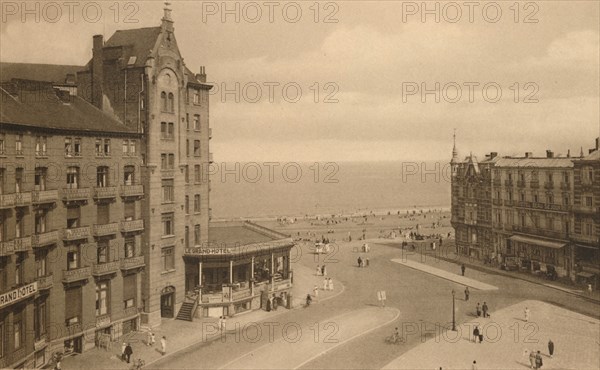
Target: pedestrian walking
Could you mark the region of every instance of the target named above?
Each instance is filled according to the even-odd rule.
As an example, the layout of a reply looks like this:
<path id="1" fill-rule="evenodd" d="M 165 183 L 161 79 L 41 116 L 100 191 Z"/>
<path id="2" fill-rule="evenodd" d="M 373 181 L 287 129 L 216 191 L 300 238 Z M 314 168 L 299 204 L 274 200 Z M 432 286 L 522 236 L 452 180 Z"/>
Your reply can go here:
<path id="1" fill-rule="evenodd" d="M 167 342 L 167 340 L 165 336 L 164 335 L 161 339 L 161 354 L 164 355 L 166 354 Z"/>
<path id="2" fill-rule="evenodd" d="M 332 291 L 334 290 L 334 284 L 332 278 L 329 278 L 329 290 Z"/>
<path id="3" fill-rule="evenodd" d="M 471 370 L 476 370 L 478 369 L 476 360 L 474 360 L 471 367 Z"/>
<path id="4" fill-rule="evenodd" d="M 590 283 L 588 283 L 587 287 L 588 293 L 591 297 L 592 293 L 592 289 L 593 291 L 592 284 Z"/>
<path id="5" fill-rule="evenodd" d="M 461 267 L 462 276 L 466 275 L 465 274 L 465 272 L 466 268 L 464 264 L 462 264 Z"/>
<path id="6" fill-rule="evenodd" d="M 540 369 L 543 365 L 542 357 L 540 351 L 538 350 L 536 355 L 535 356 L 535 363 L 536 369 Z"/>
<path id="7" fill-rule="evenodd" d="M 550 339 L 548 343 L 548 351 L 551 359 L 553 357 L 554 349 L 554 344 L 552 340 Z"/>
<path id="8" fill-rule="evenodd" d="M 357 262 L 358 262 L 358 267 L 362 267 L 362 259 L 359 255 Z"/>
<path id="9" fill-rule="evenodd" d="M 325 291 L 326 290 L 328 290 L 328 285 L 329 283 L 328 278 L 324 278 L 323 283 L 322 289 Z"/>
<path id="10" fill-rule="evenodd" d="M 319 276 L 321 275 L 321 269 L 320 265 L 317 265 L 316 270 L 316 275 Z"/>
<path id="11" fill-rule="evenodd" d="M 150 335 L 150 344 L 152 347 L 155 343 L 155 335 L 151 330 Z"/>
<path id="12" fill-rule="evenodd" d="M 223 314 L 222 319 L 220 323 L 220 329 L 222 333 L 226 332 L 226 315 L 225 317 Z"/>
<path id="13" fill-rule="evenodd" d="M 121 350 L 122 348 L 121 353 L 121 360 L 123 361 L 127 360 L 126 359 L 125 351 L 127 346 L 126 342 L 123 342 L 122 345 Z"/>
<path id="14" fill-rule="evenodd" d="M 366 261 L 366 267 L 369 267 L 369 259 L 367 256 Z"/>
<path id="15" fill-rule="evenodd" d="M 470 294 L 468 286 L 465 289 L 464 293 L 465 295 L 465 301 L 468 301 L 469 300 L 469 296 Z"/>
<path id="16" fill-rule="evenodd" d="M 316 284 L 313 289 L 313 294 L 315 298 L 318 298 L 318 294 L 319 292 L 318 287 Z"/>
<path id="17" fill-rule="evenodd" d="M 489 317 L 488 311 L 488 307 L 486 302 L 484 301 L 482 308 L 483 313 L 483 317 L 485 318 Z"/>
<path id="18" fill-rule="evenodd" d="M 530 363 L 531 369 L 535 369 L 536 367 L 536 358 L 535 351 L 533 350 L 531 350 L 529 356 Z"/>
<path id="19" fill-rule="evenodd" d="M 480 334 L 478 326 L 475 326 L 474 330 L 473 331 L 473 342 L 476 343 L 477 343 L 477 339 L 478 339 Z"/>
<path id="20" fill-rule="evenodd" d="M 524 318 L 525 322 L 528 322 L 529 320 L 530 314 L 530 310 L 526 307 L 524 311 Z"/>
<path id="21" fill-rule="evenodd" d="M 130 359 L 132 354 L 133 354 L 133 351 L 131 346 L 128 342 L 124 352 L 126 358 L 126 362 L 129 363 L 130 363 Z"/>
<path id="22" fill-rule="evenodd" d="M 322 274 L 323 276 L 327 276 L 327 272 L 326 267 L 324 264 L 322 267 Z"/>
<path id="23" fill-rule="evenodd" d="M 478 302 L 476 306 L 476 311 L 477 317 L 480 317 L 481 316 L 481 312 L 480 303 Z"/>

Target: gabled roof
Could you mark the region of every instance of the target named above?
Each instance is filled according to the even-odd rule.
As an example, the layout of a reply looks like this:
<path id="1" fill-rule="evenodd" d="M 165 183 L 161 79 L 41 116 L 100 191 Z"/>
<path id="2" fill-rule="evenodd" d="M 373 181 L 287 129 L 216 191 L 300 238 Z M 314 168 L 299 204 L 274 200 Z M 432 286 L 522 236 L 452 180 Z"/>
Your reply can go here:
<path id="1" fill-rule="evenodd" d="M 85 66 L 65 65 L 39 64 L 25 63 L 8 63 L 2 62 L 0 65 L 0 82 L 6 82 L 15 79 L 21 79 L 51 82 L 57 84 L 63 84 L 68 73 L 76 75 L 77 72 L 83 70 Z"/>
<path id="2" fill-rule="evenodd" d="M 0 123 L 60 130 L 136 134 L 135 129 L 125 125 L 79 97 L 73 96 L 66 96 L 67 103 L 60 99 L 50 83 L 36 82 L 29 81 L 25 83 L 21 81 L 13 90 L 17 92 L 17 97 L 8 93 L 4 87 L 0 89 L 0 98 L 2 102 L 2 110 L 0 110 Z"/>
<path id="3" fill-rule="evenodd" d="M 582 159 L 582 160 L 591 161 L 600 160 L 600 150 L 595 150 L 583 158 Z"/>
<path id="4" fill-rule="evenodd" d="M 135 63 L 131 66 L 141 67 L 145 65 L 147 59 L 154 48 L 157 40 L 161 32 L 161 27 L 149 27 L 144 28 L 125 30 L 118 30 L 105 43 L 104 47 L 124 47 L 124 53 L 123 57 L 126 63 L 130 60 L 131 57 L 135 57 Z"/>

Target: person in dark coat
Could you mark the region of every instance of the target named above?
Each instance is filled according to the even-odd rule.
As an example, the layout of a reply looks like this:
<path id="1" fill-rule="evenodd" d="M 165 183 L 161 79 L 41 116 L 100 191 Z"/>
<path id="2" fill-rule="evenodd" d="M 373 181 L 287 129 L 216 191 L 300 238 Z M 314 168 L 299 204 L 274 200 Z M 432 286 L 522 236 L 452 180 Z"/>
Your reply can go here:
<path id="1" fill-rule="evenodd" d="M 130 358 L 133 353 L 132 347 L 131 347 L 130 343 L 128 343 L 125 349 L 126 362 L 129 363 L 130 363 Z"/>
<path id="2" fill-rule="evenodd" d="M 554 349 L 554 344 L 552 340 L 550 339 L 548 343 L 548 349 L 550 357 L 551 358 L 553 357 Z"/>
<path id="3" fill-rule="evenodd" d="M 469 299 L 470 292 L 469 291 L 468 287 L 469 286 L 465 287 L 465 292 L 464 290 L 465 297 L 465 301 L 468 301 Z"/>
<path id="4" fill-rule="evenodd" d="M 465 274 L 465 272 L 466 268 L 464 264 L 462 264 L 461 267 L 462 276 L 466 275 Z"/>
<path id="5" fill-rule="evenodd" d="M 488 311 L 488 307 L 486 302 L 484 302 L 482 308 L 483 313 L 483 317 L 485 318 L 489 317 Z"/>
<path id="6" fill-rule="evenodd" d="M 473 340 L 476 344 L 477 343 L 477 339 L 478 339 L 480 334 L 478 326 L 476 326 L 473 331 Z"/>

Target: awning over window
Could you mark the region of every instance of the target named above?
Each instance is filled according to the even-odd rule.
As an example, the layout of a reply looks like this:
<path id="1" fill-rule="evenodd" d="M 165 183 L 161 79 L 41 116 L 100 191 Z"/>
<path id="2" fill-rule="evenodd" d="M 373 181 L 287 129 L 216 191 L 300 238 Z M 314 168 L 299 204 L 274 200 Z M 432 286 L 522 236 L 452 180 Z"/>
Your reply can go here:
<path id="1" fill-rule="evenodd" d="M 567 244 L 563 242 L 557 242 L 541 239 L 530 237 L 523 236 L 519 235 L 514 235 L 508 238 L 508 239 L 514 242 L 518 242 L 523 243 L 540 246 L 548 248 L 557 249 L 563 248 Z"/>
<path id="2" fill-rule="evenodd" d="M 578 275 L 576 276 L 580 276 L 585 278 L 589 278 L 594 276 L 594 274 L 586 272 L 580 272 L 576 274 Z"/>

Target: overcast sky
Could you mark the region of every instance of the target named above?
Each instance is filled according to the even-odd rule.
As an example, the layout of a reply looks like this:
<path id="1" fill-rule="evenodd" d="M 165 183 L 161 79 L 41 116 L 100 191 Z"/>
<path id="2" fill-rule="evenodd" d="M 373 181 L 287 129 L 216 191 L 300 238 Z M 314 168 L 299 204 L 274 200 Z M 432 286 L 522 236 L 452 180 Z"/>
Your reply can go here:
<path id="1" fill-rule="evenodd" d="M 453 131 L 456 127 L 459 154 L 495 152 L 510 155 L 531 151 L 541 156 L 547 148 L 566 155 L 567 148 L 578 154 L 581 145 L 586 150 L 600 133 L 599 68 L 599 1 L 544 1 L 521 3 L 517 12 L 513 1 L 493 3 L 477 2 L 470 22 L 469 8 L 458 1 L 462 14 L 444 2 L 428 2 L 428 9 L 440 5 L 440 22 L 436 23 L 434 13 L 422 20 L 421 2 L 375 1 L 320 2 L 317 10 L 313 1 L 258 3 L 227 2 L 229 9 L 239 8 L 239 24 L 231 14 L 222 22 L 223 2 L 174 1 L 172 5 L 176 37 L 187 66 L 196 73 L 202 64 L 216 87 L 211 99 L 212 150 L 216 160 L 306 161 L 450 159 Z M 40 20 L 29 14 L 23 23 L 21 3 L 2 1 L 0 56 L 3 62 L 21 62 L 84 65 L 91 56 L 92 35 L 102 33 L 106 39 L 119 29 L 159 26 L 164 5 L 160 2 L 120 3 L 118 14 L 112 2 L 102 2 L 102 15 L 97 18 L 95 3 L 87 6 L 87 21 L 83 16 L 83 1 L 74 7 L 72 23 L 66 5 L 60 16 L 40 2 Z M 434 91 L 436 82 L 440 84 L 440 101 L 432 94 L 422 96 L 421 87 Z M 240 84 L 239 103 L 234 94 L 222 95 L 222 89 L 235 90 L 236 83 Z M 498 86 L 503 96 L 495 101 Z M 460 86 L 462 95 L 458 98 L 456 86 Z"/>

